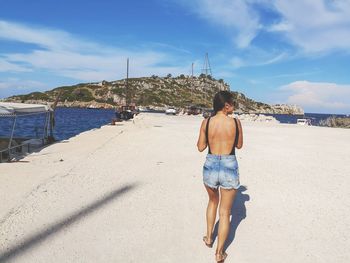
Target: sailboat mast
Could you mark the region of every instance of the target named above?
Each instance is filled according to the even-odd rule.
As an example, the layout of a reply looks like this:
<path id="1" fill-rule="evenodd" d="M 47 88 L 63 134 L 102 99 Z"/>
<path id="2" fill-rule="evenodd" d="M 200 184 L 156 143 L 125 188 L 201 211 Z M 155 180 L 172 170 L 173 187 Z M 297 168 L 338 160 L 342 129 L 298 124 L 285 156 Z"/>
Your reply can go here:
<path id="1" fill-rule="evenodd" d="M 192 63 L 191 72 L 191 103 L 193 103 L 193 83 L 194 69 L 194 63 Z"/>
<path id="2" fill-rule="evenodd" d="M 129 90 L 129 83 L 128 79 L 129 77 L 129 58 L 127 58 L 127 71 L 126 86 L 126 105 L 129 105 L 130 103 L 130 102 L 129 99 L 130 101 L 129 95 L 130 97 Z"/>

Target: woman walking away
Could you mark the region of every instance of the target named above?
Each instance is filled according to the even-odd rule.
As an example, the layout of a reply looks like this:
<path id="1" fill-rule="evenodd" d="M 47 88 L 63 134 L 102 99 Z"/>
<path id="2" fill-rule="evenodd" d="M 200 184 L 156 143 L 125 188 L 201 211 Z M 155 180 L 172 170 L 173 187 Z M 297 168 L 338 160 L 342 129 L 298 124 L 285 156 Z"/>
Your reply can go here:
<path id="1" fill-rule="evenodd" d="M 232 94 L 227 91 L 219 91 L 214 97 L 213 101 L 214 115 L 204 120 L 201 125 L 197 146 L 200 152 L 204 151 L 208 145 L 208 153 L 203 168 L 203 179 L 204 185 L 209 196 L 209 200 L 206 212 L 207 230 L 207 234 L 203 238 L 204 244 L 211 248 L 213 244 L 213 230 L 216 218 L 217 209 L 220 201 L 219 212 L 219 219 L 218 239 L 215 257 L 217 262 L 224 262 L 228 254 L 224 250 L 224 245 L 230 229 L 230 218 L 231 208 L 235 197 L 236 191 L 240 187 L 238 165 L 235 153 L 235 149 L 241 149 L 243 144 L 243 136 L 241 124 L 239 120 L 228 116 L 228 114 L 232 114 L 234 109 Z"/>

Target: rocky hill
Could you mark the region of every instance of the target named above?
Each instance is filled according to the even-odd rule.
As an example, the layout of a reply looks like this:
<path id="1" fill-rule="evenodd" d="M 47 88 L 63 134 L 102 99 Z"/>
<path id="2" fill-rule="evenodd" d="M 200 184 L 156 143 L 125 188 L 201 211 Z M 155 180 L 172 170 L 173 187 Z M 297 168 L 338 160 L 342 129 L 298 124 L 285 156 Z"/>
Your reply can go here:
<path id="1" fill-rule="evenodd" d="M 337 117 L 334 116 L 330 117 L 325 120 L 321 120 L 320 122 L 320 126 L 333 127 L 350 128 L 350 117 Z"/>
<path id="2" fill-rule="evenodd" d="M 109 81 L 103 81 L 99 83 L 83 83 L 71 86 L 67 86 L 59 87 L 49 91 L 43 92 L 35 92 L 28 94 L 9 97 L 5 101 L 33 103 L 52 103 L 61 91 L 61 95 L 59 101 L 58 106 L 76 107 L 84 107 L 109 108 L 124 104 L 128 97 L 130 102 L 140 106 L 144 106 L 156 108 L 164 108 L 170 106 L 182 108 L 191 105 L 195 105 L 208 108 L 212 107 L 212 99 L 215 93 L 221 90 L 230 90 L 229 85 L 222 80 L 216 80 L 209 76 L 192 77 L 181 75 L 177 77 L 170 76 L 162 78 L 157 76 L 137 78 L 132 78 L 128 80 L 128 89 L 126 89 L 126 79 L 108 82 Z M 261 113 L 304 114 L 302 109 L 292 105 L 271 105 L 255 101 L 238 92 L 232 91 L 238 112 Z"/>

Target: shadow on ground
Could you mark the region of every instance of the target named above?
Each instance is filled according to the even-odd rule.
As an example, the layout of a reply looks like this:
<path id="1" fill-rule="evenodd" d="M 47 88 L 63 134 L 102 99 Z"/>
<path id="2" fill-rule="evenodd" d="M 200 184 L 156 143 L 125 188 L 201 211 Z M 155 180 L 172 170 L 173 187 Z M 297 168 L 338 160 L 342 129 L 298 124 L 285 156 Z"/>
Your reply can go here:
<path id="1" fill-rule="evenodd" d="M 227 239 L 224 246 L 224 251 L 229 247 L 234 240 L 235 239 L 236 231 L 241 221 L 245 219 L 247 214 L 246 211 L 245 202 L 249 201 L 250 199 L 249 195 L 247 194 L 242 193 L 247 190 L 247 187 L 241 185 L 237 191 L 235 199 L 233 205 L 231 209 L 231 216 L 232 214 L 230 225 L 230 231 Z M 213 243 L 217 237 L 219 224 L 218 220 L 214 227 L 213 236 Z"/>
<path id="2" fill-rule="evenodd" d="M 0 254 L 0 262 L 4 262 L 12 259 L 24 253 L 28 250 L 38 245 L 54 234 L 55 234 L 67 228 L 74 223 L 87 216 L 95 212 L 112 201 L 119 197 L 120 197 L 136 187 L 136 184 L 130 184 L 106 194 L 100 199 L 93 202 L 87 206 L 83 209 L 79 210 L 64 218 L 54 223 L 40 232 L 32 235 L 19 242 L 20 244 L 9 248 L 4 252 Z"/>

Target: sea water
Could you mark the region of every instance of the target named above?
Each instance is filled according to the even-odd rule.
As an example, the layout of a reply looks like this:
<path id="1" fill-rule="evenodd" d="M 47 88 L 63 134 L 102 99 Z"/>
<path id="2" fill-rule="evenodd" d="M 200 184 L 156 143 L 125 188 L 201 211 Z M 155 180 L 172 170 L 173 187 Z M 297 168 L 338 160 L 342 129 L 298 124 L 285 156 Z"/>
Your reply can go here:
<path id="1" fill-rule="evenodd" d="M 96 128 L 98 128 L 111 122 L 112 119 L 115 115 L 114 110 L 108 109 L 92 109 L 70 108 L 57 108 L 55 111 L 55 123 L 53 135 L 56 140 L 65 140 L 77 135 L 82 132 Z M 43 138 L 45 132 L 44 130 L 46 118 L 46 114 L 36 114 L 38 115 L 22 116 L 17 117 L 15 125 L 15 132 L 13 136 L 15 138 Z M 11 136 L 11 132 L 14 121 L 14 117 L 0 117 L 0 138 L 8 138 Z"/>
<path id="2" fill-rule="evenodd" d="M 65 140 L 77 135 L 82 132 L 96 128 L 98 128 L 111 122 L 111 121 L 115 116 L 114 110 L 110 109 L 93 109 L 71 108 L 57 108 L 55 112 L 55 119 L 54 136 L 56 140 Z M 45 132 L 43 128 L 45 126 L 46 116 L 45 114 L 17 117 L 14 138 L 43 138 Z M 345 117 L 345 115 L 324 114 L 310 113 L 305 113 L 305 115 L 270 114 L 265 114 L 276 118 L 279 122 L 295 124 L 298 118 L 311 118 L 313 125 L 318 125 L 320 121 L 332 116 L 341 117 Z M 8 138 L 11 136 L 11 132 L 14 119 L 13 117 L 0 117 L 0 138 Z"/>

